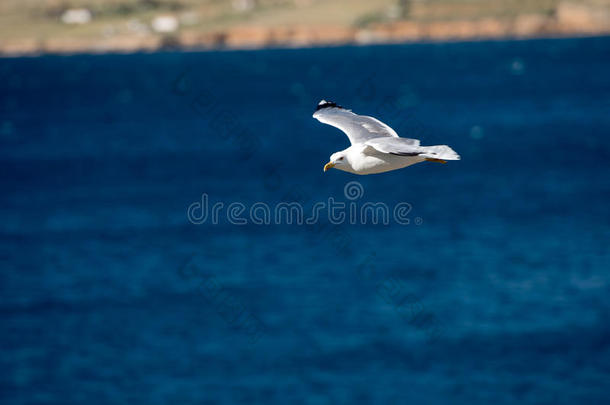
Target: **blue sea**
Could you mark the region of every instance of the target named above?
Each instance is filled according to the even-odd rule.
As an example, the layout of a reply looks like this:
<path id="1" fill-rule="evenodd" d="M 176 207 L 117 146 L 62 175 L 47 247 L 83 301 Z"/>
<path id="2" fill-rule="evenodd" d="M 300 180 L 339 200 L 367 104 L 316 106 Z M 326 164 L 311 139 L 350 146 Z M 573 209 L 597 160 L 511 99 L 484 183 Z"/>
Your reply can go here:
<path id="1" fill-rule="evenodd" d="M 516 404 L 609 404 L 610 400 L 610 38 L 591 38 L 188 53 L 56 56 L 0 60 L 0 309 L 1 313 L 0 402 L 7 404 Z M 463 159 L 442 164 L 428 162 L 380 175 L 358 176 L 336 170 L 321 171 L 331 154 L 350 145 L 342 132 L 311 118 L 319 99 L 332 100 L 357 113 L 375 116 L 393 127 L 401 136 L 421 139 L 423 145 L 449 144 Z M 344 203 L 346 218 L 337 221 L 324 214 L 310 222 L 263 220 L 283 202 L 302 208 L 309 220 L 316 204 Z M 358 210 L 366 203 L 405 208 L 401 220 L 349 219 L 352 205 Z"/>

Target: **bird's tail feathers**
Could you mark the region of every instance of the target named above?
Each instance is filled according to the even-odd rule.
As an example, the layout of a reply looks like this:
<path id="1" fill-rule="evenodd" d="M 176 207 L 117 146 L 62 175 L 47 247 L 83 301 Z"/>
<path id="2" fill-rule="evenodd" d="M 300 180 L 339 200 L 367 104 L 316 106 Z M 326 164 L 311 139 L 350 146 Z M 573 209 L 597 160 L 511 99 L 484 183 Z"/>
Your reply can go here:
<path id="1" fill-rule="evenodd" d="M 460 156 L 450 147 L 447 145 L 437 145 L 433 146 L 421 147 L 423 151 L 419 156 L 426 158 L 442 160 L 460 160 Z"/>

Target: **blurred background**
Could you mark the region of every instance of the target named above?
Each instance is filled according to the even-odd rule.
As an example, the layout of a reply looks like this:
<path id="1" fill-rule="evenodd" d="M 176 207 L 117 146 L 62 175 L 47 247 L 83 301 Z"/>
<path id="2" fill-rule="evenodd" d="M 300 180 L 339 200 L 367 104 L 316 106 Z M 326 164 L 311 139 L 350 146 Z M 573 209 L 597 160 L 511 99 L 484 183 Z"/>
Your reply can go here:
<path id="1" fill-rule="evenodd" d="M 418 40 L 583 35 L 610 33 L 610 0 L 374 0 L 107 0 L 3 0 L 0 5 L 0 52 L 7 54 L 56 53 L 149 50 L 179 48 L 199 49 L 216 48 L 256 48 L 272 46 L 298 46 L 359 43 L 401 42 Z"/>
<path id="2" fill-rule="evenodd" d="M 370 403 L 539 404 L 607 403 L 610 372 L 610 143 L 610 44 L 607 1 L 306 1 L 80 1 L 0 1 L 0 275 L 0 404 L 237 404 L 366 404 Z M 321 172 L 330 155 L 349 146 L 344 134 L 311 118 L 321 98 L 384 121 L 404 137 L 419 138 L 424 145 L 449 144 L 463 159 L 446 165 L 427 163 L 380 175 L 356 176 L 335 170 Z M 325 216 L 314 225 L 234 225 L 222 215 L 218 224 L 190 222 L 187 210 L 206 194 L 211 204 L 299 202 L 308 212 L 317 201 L 349 202 L 343 188 L 356 180 L 363 193 L 356 202 L 409 203 L 409 224 L 330 224 Z"/>

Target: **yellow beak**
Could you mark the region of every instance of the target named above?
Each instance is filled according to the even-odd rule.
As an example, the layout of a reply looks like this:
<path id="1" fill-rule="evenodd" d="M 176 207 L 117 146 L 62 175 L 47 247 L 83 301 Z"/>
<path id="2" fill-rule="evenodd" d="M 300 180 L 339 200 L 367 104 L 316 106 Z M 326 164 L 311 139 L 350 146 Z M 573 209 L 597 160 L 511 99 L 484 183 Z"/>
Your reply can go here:
<path id="1" fill-rule="evenodd" d="M 325 172 L 331 168 L 332 168 L 336 165 L 332 162 L 328 162 L 324 167 L 324 172 Z"/>

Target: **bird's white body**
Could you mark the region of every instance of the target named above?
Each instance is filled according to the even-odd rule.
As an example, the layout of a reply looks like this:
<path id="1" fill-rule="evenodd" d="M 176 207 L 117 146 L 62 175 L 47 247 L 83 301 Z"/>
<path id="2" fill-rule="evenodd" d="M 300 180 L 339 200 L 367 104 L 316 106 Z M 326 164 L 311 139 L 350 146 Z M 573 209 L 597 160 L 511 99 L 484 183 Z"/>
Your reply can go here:
<path id="1" fill-rule="evenodd" d="M 421 146 L 419 140 L 400 137 L 391 127 L 372 117 L 358 115 L 333 103 L 322 100 L 312 116 L 321 122 L 339 128 L 347 135 L 351 143 L 349 148 L 331 155 L 330 160 L 324 167 L 324 171 L 333 168 L 361 175 L 381 173 L 402 168 L 425 161 L 434 161 L 443 163 L 447 160 L 459 160 L 460 156 L 447 145 Z"/>
<path id="2" fill-rule="evenodd" d="M 375 174 L 400 169 L 418 163 L 425 161 L 425 158 L 417 156 L 399 156 L 386 153 L 382 153 L 375 150 L 370 150 L 362 144 L 356 144 L 338 153 L 343 153 L 347 164 L 340 164 L 333 166 L 337 169 L 360 175 Z"/>

